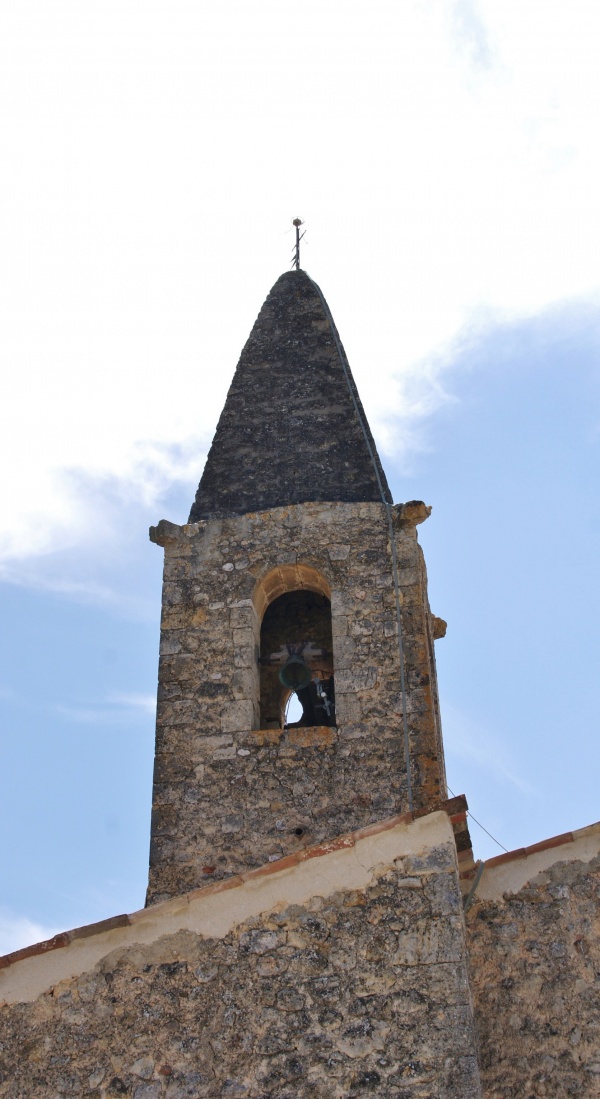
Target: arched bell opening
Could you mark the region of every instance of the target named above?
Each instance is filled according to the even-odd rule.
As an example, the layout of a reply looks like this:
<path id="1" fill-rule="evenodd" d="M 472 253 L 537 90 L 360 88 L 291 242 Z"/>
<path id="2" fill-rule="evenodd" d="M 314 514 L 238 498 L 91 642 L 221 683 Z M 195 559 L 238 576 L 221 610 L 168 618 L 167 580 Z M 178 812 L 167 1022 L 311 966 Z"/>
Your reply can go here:
<path id="1" fill-rule="evenodd" d="M 284 726 L 294 725 L 301 720 L 303 713 L 303 707 L 297 695 L 294 691 L 289 691 L 283 705 L 282 722 Z"/>
<path id="2" fill-rule="evenodd" d="M 332 645 L 331 604 L 326 595 L 308 589 L 296 589 L 280 595 L 269 604 L 262 620 L 260 640 L 260 711 L 262 728 L 283 727 L 286 723 L 292 727 L 328 726 L 335 725 L 335 706 Z M 301 715 L 291 722 L 287 718 L 293 694 L 301 706 Z"/>

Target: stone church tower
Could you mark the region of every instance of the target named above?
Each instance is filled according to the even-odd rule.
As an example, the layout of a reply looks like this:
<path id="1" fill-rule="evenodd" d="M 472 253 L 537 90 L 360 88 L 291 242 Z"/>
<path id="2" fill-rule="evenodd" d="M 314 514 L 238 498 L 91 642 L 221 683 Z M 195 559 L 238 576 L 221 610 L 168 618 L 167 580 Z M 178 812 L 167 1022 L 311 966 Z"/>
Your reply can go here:
<path id="1" fill-rule="evenodd" d="M 160 522 L 150 535 L 165 551 L 149 888 L 146 908 L 69 931 L 0 959 L 0 1099 L 363 1099 L 549 1099 L 600 1096 L 598 980 L 600 961 L 600 825 L 592 825 L 474 865 L 464 796 L 447 799 L 433 645 L 446 626 L 429 612 L 425 568 L 415 529 L 430 513 L 421 501 L 394 506 L 336 328 L 320 290 L 300 269 L 276 281 L 241 355 L 187 525 Z"/>
<path id="2" fill-rule="evenodd" d="M 442 623 L 430 615 L 423 558 L 415 530 L 430 512 L 422 503 L 394 505 L 336 327 L 321 291 L 303 270 L 296 270 L 280 277 L 266 300 L 240 358 L 186 527 L 162 522 L 150 535 L 165 551 L 149 903 L 189 890 L 211 880 L 255 867 L 302 848 L 403 811 L 440 802 L 446 795 L 433 640 Z M 303 709 L 301 721 L 286 726 L 286 704 L 297 681 Z"/>

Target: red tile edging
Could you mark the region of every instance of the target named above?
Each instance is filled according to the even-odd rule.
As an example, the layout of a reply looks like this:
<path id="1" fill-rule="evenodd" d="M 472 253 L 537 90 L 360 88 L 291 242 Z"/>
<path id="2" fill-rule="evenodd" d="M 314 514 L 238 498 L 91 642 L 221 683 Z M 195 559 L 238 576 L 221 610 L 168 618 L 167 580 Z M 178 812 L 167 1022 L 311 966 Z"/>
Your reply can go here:
<path id="1" fill-rule="evenodd" d="M 486 860 L 486 868 L 491 868 L 512 861 L 525 858 L 531 855 L 544 850 L 554 848 L 565 844 L 574 842 L 574 837 L 572 833 L 568 832 L 537 843 L 533 845 L 504 853 Z"/>

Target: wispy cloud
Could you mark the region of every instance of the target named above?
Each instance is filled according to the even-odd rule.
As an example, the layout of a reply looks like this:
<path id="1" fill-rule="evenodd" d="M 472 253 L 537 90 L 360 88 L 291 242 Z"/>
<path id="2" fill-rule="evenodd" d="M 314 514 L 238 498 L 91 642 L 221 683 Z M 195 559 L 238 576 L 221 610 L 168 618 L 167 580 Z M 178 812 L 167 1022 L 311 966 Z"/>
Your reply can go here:
<path id="1" fill-rule="evenodd" d="M 489 34 L 475 0 L 455 0 L 448 6 L 447 15 L 451 33 L 458 53 L 465 54 L 468 60 L 477 68 L 490 68 L 494 60 L 493 54 L 490 48 Z"/>
<path id="2" fill-rule="evenodd" d="M 7 583 L 36 590 L 70 596 L 79 601 L 92 604 L 113 605 L 121 602 L 121 594 L 107 586 L 93 581 L 78 581 L 60 577 L 55 577 L 30 566 L 13 565 L 0 562 L 0 580 Z"/>
<path id="3" fill-rule="evenodd" d="M 474 717 L 446 704 L 444 708 L 444 738 L 446 754 L 449 759 L 452 755 L 504 783 L 512 786 L 524 795 L 534 795 L 537 790 L 519 770 L 518 760 L 512 758 L 505 744 Z"/>
<path id="4" fill-rule="evenodd" d="M 51 938 L 61 929 L 48 925 L 42 924 L 25 916 L 16 914 L 5 908 L 0 908 L 0 955 L 7 954 L 38 942 Z"/>
<path id="5" fill-rule="evenodd" d="M 117 549 L 112 539 L 107 537 L 98 544 L 60 550 L 50 553 L 13 558 L 0 562 L 0 582 L 46 595 L 64 596 L 70 601 L 81 605 L 99 607 L 117 616 L 135 620 L 154 620 L 157 605 L 147 597 L 144 587 L 140 584 L 139 595 L 135 590 L 138 577 L 129 574 L 131 547 L 123 542 Z M 136 525 L 142 536 L 148 517 L 138 515 Z M 119 529 L 116 521 L 114 531 Z"/>
<path id="6" fill-rule="evenodd" d="M 145 713 L 154 715 L 156 708 L 156 696 L 140 693 L 132 692 L 130 693 L 116 693 L 110 696 L 108 700 L 111 703 L 140 710 Z"/>
<path id="7" fill-rule="evenodd" d="M 56 710 L 65 717 L 74 722 L 91 725 L 115 725 L 129 722 L 133 719 L 143 716 L 154 715 L 156 710 L 156 697 L 138 692 L 115 692 L 107 696 L 105 700 L 83 704 L 75 703 L 63 703 L 56 706 Z"/>
<path id="8" fill-rule="evenodd" d="M 57 704 L 56 711 L 64 717 L 71 721 L 78 723 L 94 725 L 101 724 L 112 724 L 117 723 L 120 719 L 120 715 L 112 713 L 101 707 L 95 708 L 92 706 L 82 706 L 66 704 Z"/>
<path id="9" fill-rule="evenodd" d="M 127 434 L 130 450 L 126 453 L 115 453 L 112 447 L 102 463 L 92 452 L 94 435 L 100 430 L 100 424 L 91 423 L 89 448 L 82 439 L 75 455 L 80 465 L 62 464 L 60 456 L 49 447 L 46 458 L 36 474 L 38 482 L 34 500 L 25 502 L 19 499 L 19 485 L 34 474 L 31 455 L 24 457 L 24 467 L 4 479 L 1 488 L 2 500 L 10 515 L 0 526 L 0 566 L 6 579 L 18 582 L 19 575 L 26 578 L 28 574 L 17 566 L 22 559 L 37 558 L 83 545 L 105 549 L 122 531 L 123 513 L 130 509 L 134 514 L 146 508 L 157 506 L 161 496 L 177 482 L 193 484 L 197 481 L 206 452 L 207 440 L 191 429 L 184 440 L 154 441 L 133 438 L 132 424 Z M 82 587 L 82 595 L 88 590 L 94 600 L 112 598 L 112 592 L 86 582 Z"/>

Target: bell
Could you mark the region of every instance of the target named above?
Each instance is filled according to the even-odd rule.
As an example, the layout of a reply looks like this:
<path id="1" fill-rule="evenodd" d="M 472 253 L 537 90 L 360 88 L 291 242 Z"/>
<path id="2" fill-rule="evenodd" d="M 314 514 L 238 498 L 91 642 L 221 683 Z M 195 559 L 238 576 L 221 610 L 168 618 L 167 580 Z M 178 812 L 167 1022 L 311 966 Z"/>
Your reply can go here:
<path id="1" fill-rule="evenodd" d="M 279 671 L 279 679 L 283 686 L 295 692 L 305 688 L 311 683 L 311 673 L 310 669 L 303 659 L 297 655 L 292 655 L 285 664 Z"/>

